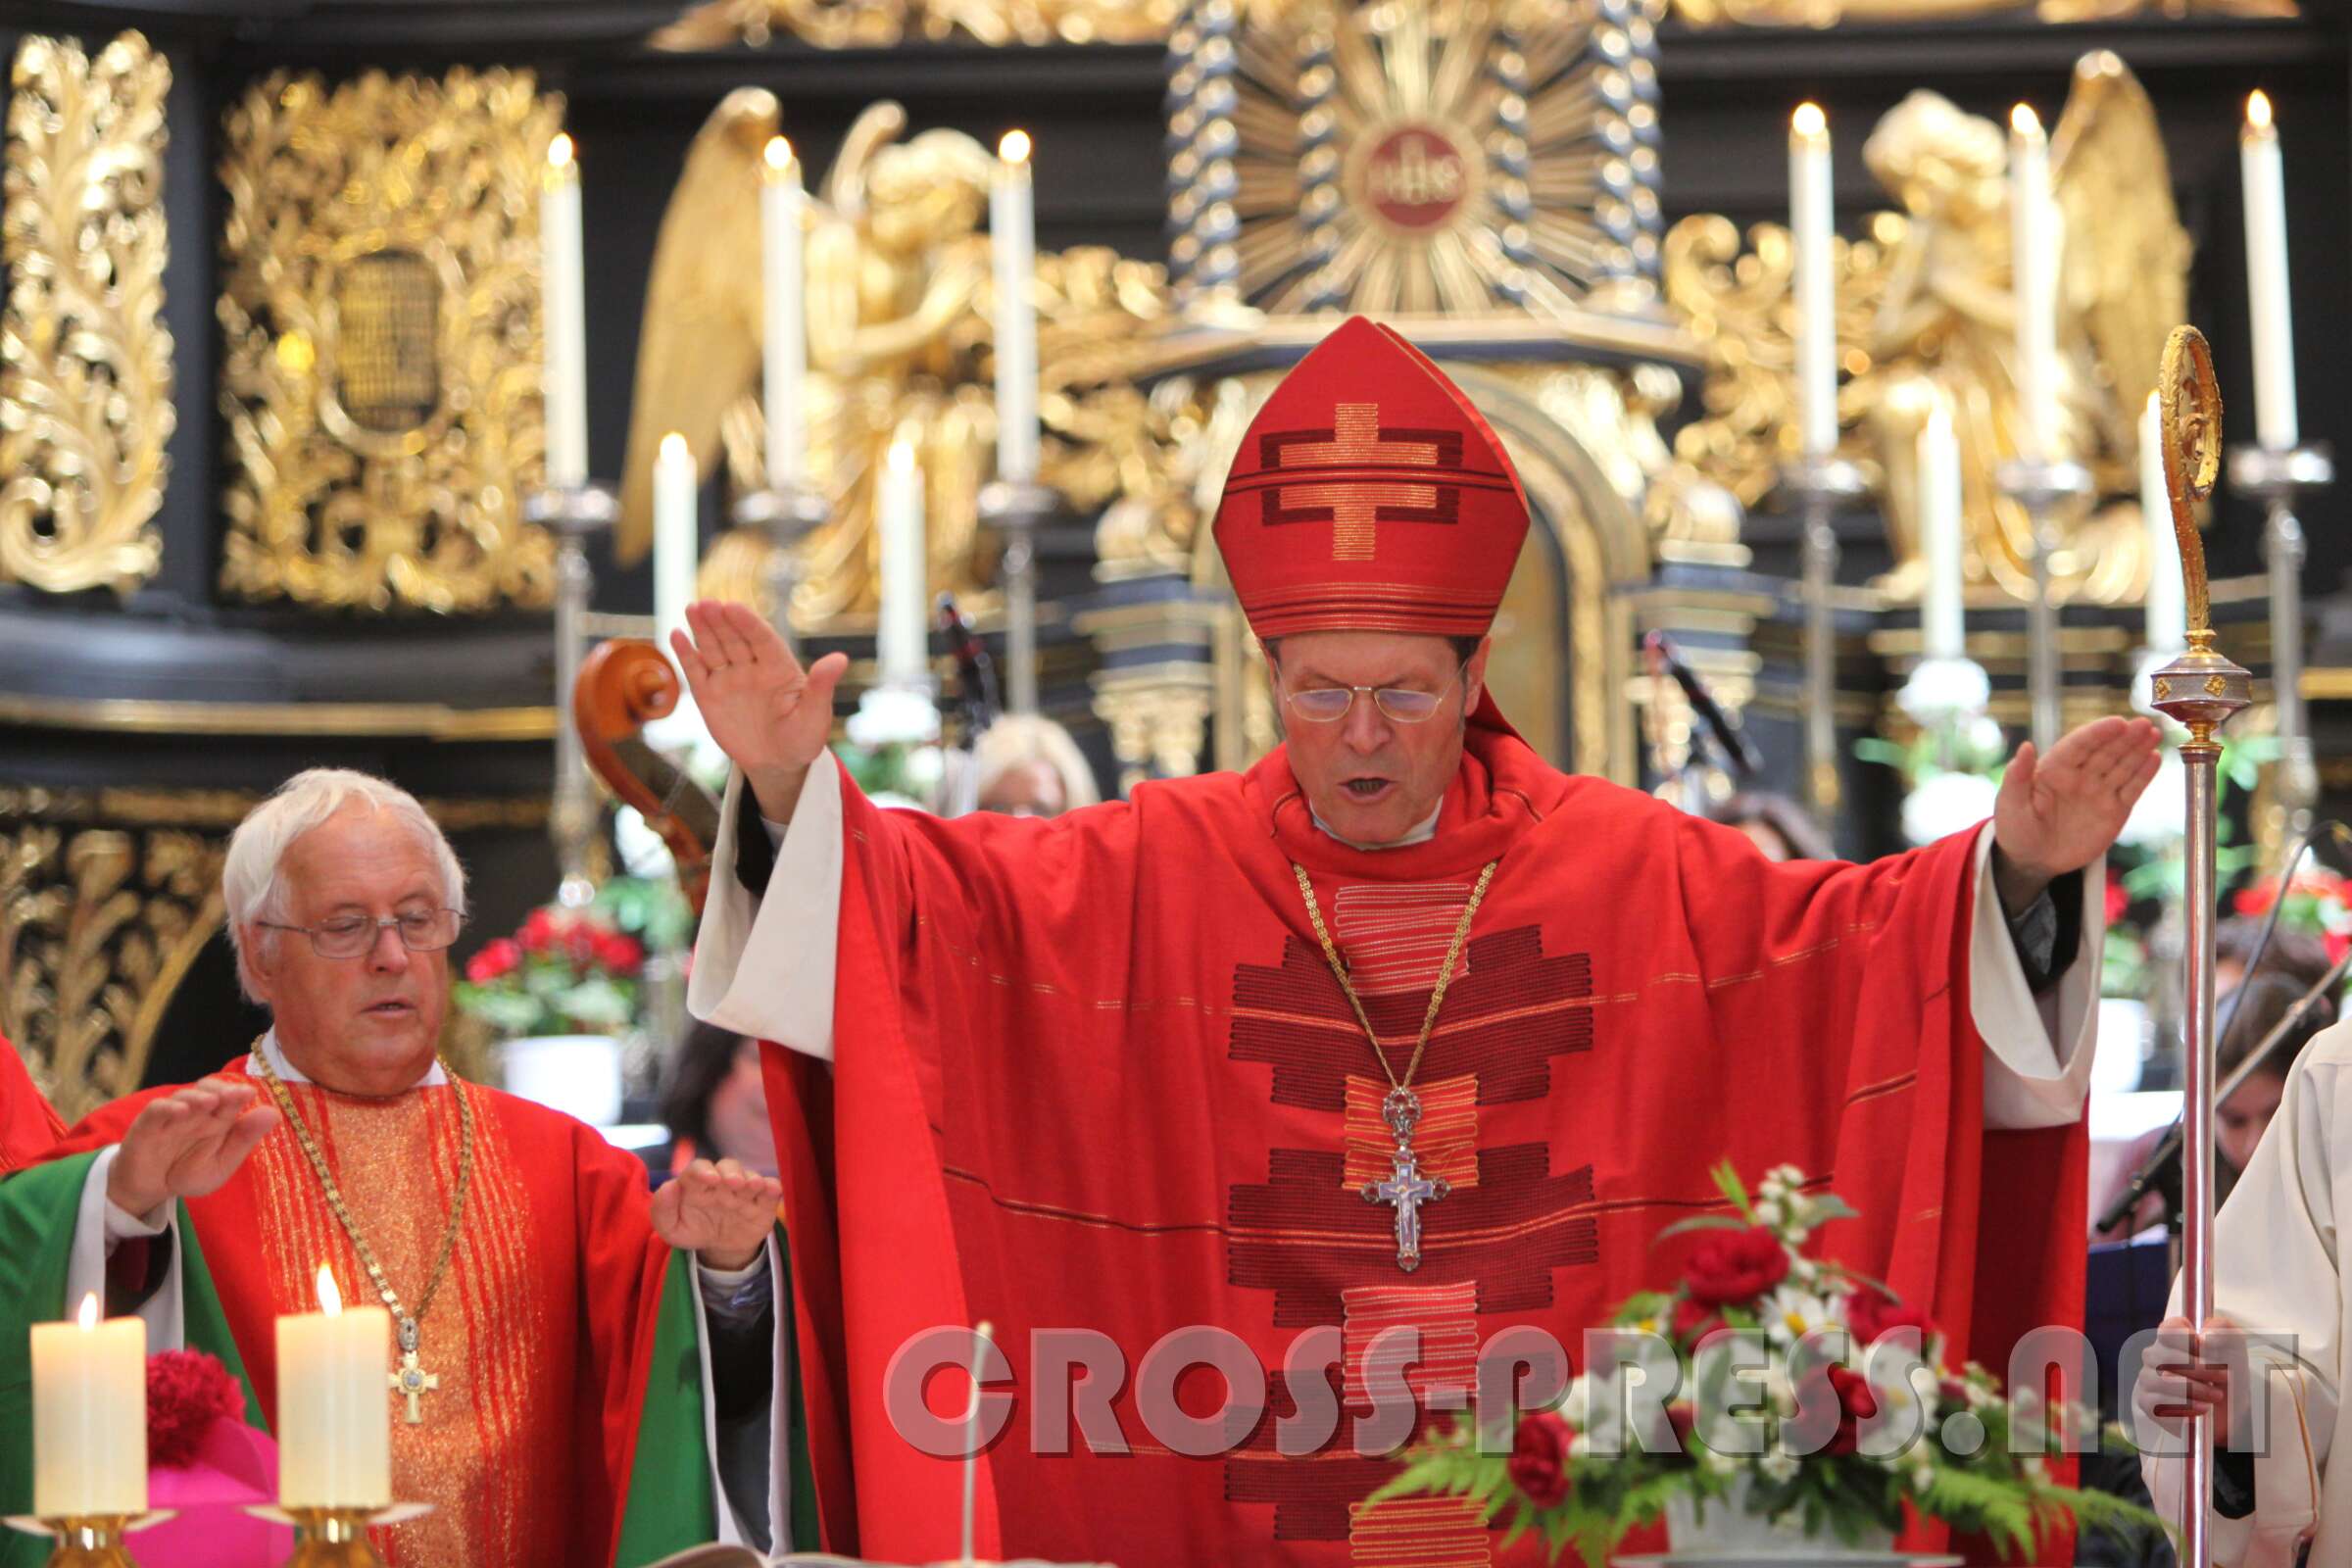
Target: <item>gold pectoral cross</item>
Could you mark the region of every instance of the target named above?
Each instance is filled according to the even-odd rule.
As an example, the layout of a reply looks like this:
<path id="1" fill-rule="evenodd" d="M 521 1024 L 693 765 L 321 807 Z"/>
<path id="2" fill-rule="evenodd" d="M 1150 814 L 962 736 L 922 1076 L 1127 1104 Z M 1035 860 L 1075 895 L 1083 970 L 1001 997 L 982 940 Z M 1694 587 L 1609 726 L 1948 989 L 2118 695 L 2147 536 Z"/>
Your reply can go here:
<path id="1" fill-rule="evenodd" d="M 424 1393 L 437 1391 L 440 1383 L 438 1375 L 422 1370 L 416 1349 L 404 1349 L 400 1368 L 388 1374 L 388 1383 L 397 1397 L 406 1397 L 406 1423 L 413 1425 L 422 1425 L 420 1398 Z"/>

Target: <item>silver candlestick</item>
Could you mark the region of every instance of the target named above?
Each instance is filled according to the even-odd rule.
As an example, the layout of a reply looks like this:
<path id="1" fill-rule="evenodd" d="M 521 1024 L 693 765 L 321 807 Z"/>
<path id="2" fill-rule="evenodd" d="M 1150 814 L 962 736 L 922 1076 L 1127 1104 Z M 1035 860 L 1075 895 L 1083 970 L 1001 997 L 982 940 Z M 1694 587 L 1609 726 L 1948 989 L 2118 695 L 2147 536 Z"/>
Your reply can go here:
<path id="1" fill-rule="evenodd" d="M 808 536 L 827 521 L 831 513 L 825 497 L 814 489 L 793 480 L 746 492 L 736 499 L 730 514 L 737 526 L 760 529 L 768 534 L 772 545 L 764 564 L 763 584 L 769 599 L 772 622 L 797 656 L 798 648 L 791 622 L 791 608 L 804 571 L 799 547 Z"/>
<path id="2" fill-rule="evenodd" d="M 978 497 L 979 520 L 999 530 L 1006 542 L 1002 565 L 1005 592 L 1006 652 L 1008 711 L 1032 715 L 1039 710 L 1038 677 L 1035 531 L 1059 509 L 1058 493 L 1037 481 L 997 479 L 984 486 Z"/>
<path id="3" fill-rule="evenodd" d="M 2297 515 L 2300 501 L 2332 484 L 2332 460 L 2324 448 L 2303 446 L 2276 451 L 2255 447 L 2238 448 L 2229 458 L 2233 486 L 2264 501 L 2267 509 L 2265 547 L 2269 571 L 2273 692 L 2278 738 L 2280 746 L 2279 798 L 2286 814 L 2287 837 L 2298 838 L 2308 831 L 2319 792 L 2316 762 L 2301 690 L 2303 667 L 2303 612 L 2301 574 L 2308 549 Z"/>
<path id="4" fill-rule="evenodd" d="M 1826 824 L 1839 802 L 1836 724 L 1836 659 L 1834 594 L 1840 551 L 1834 524 L 1836 514 L 1861 498 L 1867 490 L 1859 467 L 1832 454 L 1804 458 L 1782 470 L 1782 489 L 1796 499 L 1803 518 L 1802 577 L 1806 615 L 1804 636 L 1807 796 L 1816 816 Z"/>
<path id="5" fill-rule="evenodd" d="M 561 877 L 558 902 L 576 908 L 594 896 L 594 885 L 587 873 L 588 848 L 595 832 L 596 805 L 583 748 L 573 714 L 574 692 L 587 642 L 587 620 L 594 580 L 586 556 L 587 540 L 610 530 L 619 516 L 616 496 L 612 487 L 591 482 L 538 491 L 526 498 L 522 511 L 525 521 L 548 529 L 558 536 L 555 618 L 555 776 L 549 828 L 558 856 Z"/>
<path id="6" fill-rule="evenodd" d="M 2002 492 L 2028 512 L 2031 539 L 2030 557 L 2033 590 L 2028 609 L 2030 736 L 2038 753 L 2046 753 L 2059 737 L 2062 721 L 2060 616 L 2050 586 L 2050 557 L 2057 551 L 2057 521 L 2061 510 L 2091 495 L 2094 486 L 2086 466 L 2067 460 L 2021 458 L 2001 465 L 1995 476 Z"/>

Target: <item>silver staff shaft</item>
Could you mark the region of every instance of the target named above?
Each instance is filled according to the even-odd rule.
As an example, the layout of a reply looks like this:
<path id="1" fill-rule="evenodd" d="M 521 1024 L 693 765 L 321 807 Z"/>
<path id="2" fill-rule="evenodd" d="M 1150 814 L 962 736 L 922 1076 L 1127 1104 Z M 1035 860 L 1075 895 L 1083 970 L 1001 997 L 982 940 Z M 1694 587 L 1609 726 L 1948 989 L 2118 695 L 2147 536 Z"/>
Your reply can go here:
<path id="1" fill-rule="evenodd" d="M 2183 747 L 2186 794 L 2186 857 L 2184 900 L 2188 928 L 2185 950 L 2183 1045 L 2186 1061 L 2182 1152 L 2183 1298 L 2188 1322 L 2200 1328 L 2213 1311 L 2214 1121 L 2215 1096 L 2215 905 L 2218 747 Z M 2214 1422 L 2193 1422 L 2183 1507 L 2181 1563 L 2203 1568 L 2210 1563 L 2209 1508 L 2215 1462 Z"/>

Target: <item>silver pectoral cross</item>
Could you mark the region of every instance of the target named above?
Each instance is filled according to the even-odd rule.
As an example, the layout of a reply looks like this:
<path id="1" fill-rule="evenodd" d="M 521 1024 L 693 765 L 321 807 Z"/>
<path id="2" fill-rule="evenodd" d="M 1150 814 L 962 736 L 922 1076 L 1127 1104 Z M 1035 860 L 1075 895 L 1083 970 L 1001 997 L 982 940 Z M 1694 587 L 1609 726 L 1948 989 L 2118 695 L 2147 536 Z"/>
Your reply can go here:
<path id="1" fill-rule="evenodd" d="M 417 1348 L 417 1331 L 414 1319 L 404 1317 L 399 1324 L 398 1337 L 402 1351 L 400 1367 L 388 1374 L 388 1383 L 396 1398 L 405 1398 L 407 1424 L 422 1425 L 421 1396 L 425 1393 L 437 1391 L 440 1383 L 438 1375 L 424 1371 L 421 1367 Z"/>
<path id="2" fill-rule="evenodd" d="M 1396 1139 L 1390 1179 L 1362 1184 L 1360 1191 L 1365 1201 L 1390 1203 L 1394 1208 L 1398 1269 L 1410 1273 L 1421 1263 L 1421 1203 L 1445 1199 L 1451 1189 L 1446 1178 L 1424 1176 L 1419 1169 L 1411 1138 L 1421 1114 L 1419 1099 L 1406 1089 L 1396 1087 L 1384 1101 L 1383 1115 Z"/>

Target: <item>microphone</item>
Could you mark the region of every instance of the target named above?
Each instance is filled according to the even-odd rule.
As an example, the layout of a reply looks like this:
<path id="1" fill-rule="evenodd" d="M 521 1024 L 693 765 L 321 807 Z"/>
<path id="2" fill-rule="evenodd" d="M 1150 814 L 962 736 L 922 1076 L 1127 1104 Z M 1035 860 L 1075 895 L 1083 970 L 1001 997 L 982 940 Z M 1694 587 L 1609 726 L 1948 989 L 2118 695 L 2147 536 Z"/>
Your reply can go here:
<path id="1" fill-rule="evenodd" d="M 1696 716 L 1704 726 L 1718 751 L 1742 781 L 1752 779 L 1762 768 L 1762 760 L 1750 740 L 1731 723 L 1695 672 L 1681 658 L 1664 632 L 1653 630 L 1644 636 L 1644 647 L 1654 668 L 1660 663 L 1676 682 Z"/>

